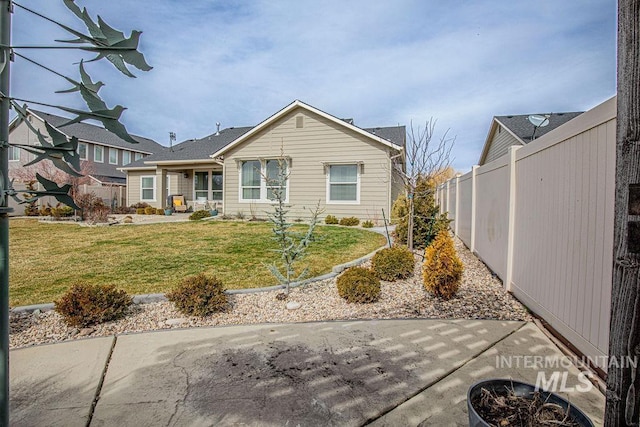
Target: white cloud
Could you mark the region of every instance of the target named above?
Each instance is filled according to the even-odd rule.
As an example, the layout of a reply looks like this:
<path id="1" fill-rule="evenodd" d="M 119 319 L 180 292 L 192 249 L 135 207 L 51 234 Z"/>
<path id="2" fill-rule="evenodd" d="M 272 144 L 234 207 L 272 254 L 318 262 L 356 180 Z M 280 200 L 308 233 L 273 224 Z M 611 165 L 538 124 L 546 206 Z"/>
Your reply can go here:
<path id="1" fill-rule="evenodd" d="M 138 79 L 127 79 L 105 64 L 90 64 L 92 76 L 108 83 L 102 93 L 109 106 L 118 103 L 129 107 L 123 117 L 130 131 L 167 143 L 169 130 L 178 133 L 178 140 L 203 136 L 214 131 L 216 120 L 227 126 L 254 125 L 295 99 L 301 99 L 335 116 L 355 118 L 357 126 L 367 126 L 422 123 L 430 117 L 438 118 L 438 128 L 457 136 L 455 167 L 466 171 L 478 158 L 493 115 L 588 109 L 615 93 L 615 6 L 608 1 L 560 2 L 545 0 L 536 3 L 499 1 L 450 1 L 338 2 L 260 1 L 226 2 L 221 0 L 193 1 L 154 0 L 91 2 L 78 0 L 79 4 L 86 5 L 94 17 L 98 13 L 117 29 L 143 29 L 141 49 L 155 69 L 148 73 L 136 72 Z M 15 62 L 12 95 L 41 100 L 82 104 L 78 97 L 53 97 L 51 91 L 65 86 L 65 82 L 19 60 Z M 53 25 L 27 16 L 23 11 L 15 11 L 14 42 L 42 43 L 65 35 Z M 27 52 L 56 69 L 75 75 L 78 52 Z M 26 4 L 81 30 L 83 25 L 57 1 L 22 0 Z"/>

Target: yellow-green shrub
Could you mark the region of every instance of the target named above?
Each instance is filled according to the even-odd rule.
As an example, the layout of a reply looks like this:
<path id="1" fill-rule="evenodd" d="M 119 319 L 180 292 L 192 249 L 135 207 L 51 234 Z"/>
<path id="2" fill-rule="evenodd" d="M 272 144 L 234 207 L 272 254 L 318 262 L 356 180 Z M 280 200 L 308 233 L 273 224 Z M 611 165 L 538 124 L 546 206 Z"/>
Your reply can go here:
<path id="1" fill-rule="evenodd" d="M 144 215 L 145 213 L 145 208 L 136 208 L 136 214 L 140 215 Z"/>
<path id="2" fill-rule="evenodd" d="M 325 223 L 328 224 L 338 224 L 339 222 L 338 218 L 332 215 L 327 215 L 325 219 Z"/>
<path id="3" fill-rule="evenodd" d="M 69 289 L 59 300 L 55 301 L 55 311 L 61 315 L 63 319 L 69 326 L 84 327 L 109 321 L 114 320 L 123 316 L 132 302 L 132 298 L 123 290 L 118 290 L 112 285 L 99 285 L 77 284 Z"/>
<path id="4" fill-rule="evenodd" d="M 354 217 L 343 217 L 339 222 L 340 225 L 347 226 L 357 226 L 360 222 L 360 220 L 358 218 Z"/>
<path id="5" fill-rule="evenodd" d="M 166 294 L 167 299 L 172 302 L 181 313 L 191 316 L 198 316 L 203 317 L 218 311 L 224 310 L 227 304 L 227 296 L 222 281 L 214 276 L 207 276 L 201 273 L 195 276 L 186 277 L 175 289 Z"/>
<path id="6" fill-rule="evenodd" d="M 144 207 L 144 211 L 145 215 L 154 215 L 156 212 L 156 208 L 150 206 L 145 208 Z"/>
<path id="7" fill-rule="evenodd" d="M 363 228 L 372 228 L 374 227 L 374 223 L 371 221 L 369 220 L 367 220 L 363 222 L 362 225 Z"/>
<path id="8" fill-rule="evenodd" d="M 413 274 L 415 266 L 415 262 L 413 254 L 409 249 L 403 246 L 394 246 L 394 247 L 382 249 L 375 254 L 372 259 L 372 269 L 381 280 L 392 281 L 409 277 Z"/>
<path id="9" fill-rule="evenodd" d="M 380 293 L 380 281 L 371 270 L 363 267 L 353 267 L 348 269 L 341 275 L 336 280 L 337 289 L 340 296 L 351 303 L 370 303 L 378 300 Z"/>
<path id="10" fill-rule="evenodd" d="M 164 211 L 165 210 L 161 208 L 157 208 L 155 212 L 157 216 L 158 215 L 165 215 Z"/>
<path id="11" fill-rule="evenodd" d="M 447 231 L 441 231 L 425 252 L 425 259 L 423 267 L 423 276 L 425 289 L 431 292 L 436 296 L 445 299 L 449 299 L 457 293 L 462 276 L 463 270 L 463 265 L 456 253 L 452 239 Z"/>

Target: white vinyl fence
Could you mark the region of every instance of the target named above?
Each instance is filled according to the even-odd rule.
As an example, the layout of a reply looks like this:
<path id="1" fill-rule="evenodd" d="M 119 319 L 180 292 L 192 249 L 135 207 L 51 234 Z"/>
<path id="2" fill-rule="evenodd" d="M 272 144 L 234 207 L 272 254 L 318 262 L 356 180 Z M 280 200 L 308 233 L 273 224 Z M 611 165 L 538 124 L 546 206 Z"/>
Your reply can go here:
<path id="1" fill-rule="evenodd" d="M 524 146 L 510 148 L 509 154 L 482 166 L 474 166 L 471 172 L 452 179 L 439 187 L 437 197 L 442 211 L 448 213 L 454 233 L 501 278 L 506 289 L 549 324 L 593 362 L 606 371 L 605 358 L 608 346 L 612 274 L 616 120 L 616 101 L 615 97 Z"/>

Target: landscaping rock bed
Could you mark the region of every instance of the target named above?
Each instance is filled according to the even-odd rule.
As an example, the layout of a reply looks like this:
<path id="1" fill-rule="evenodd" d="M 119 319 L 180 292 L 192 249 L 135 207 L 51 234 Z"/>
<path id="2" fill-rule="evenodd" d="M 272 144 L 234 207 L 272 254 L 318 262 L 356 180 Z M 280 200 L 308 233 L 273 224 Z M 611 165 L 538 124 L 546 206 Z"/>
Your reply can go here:
<path id="1" fill-rule="evenodd" d="M 133 305 L 128 316 L 117 321 L 82 329 L 67 327 L 55 311 L 10 314 L 10 347 L 15 348 L 82 338 L 177 328 L 260 323 L 280 323 L 359 319 L 440 318 L 519 320 L 533 320 L 526 308 L 504 290 L 502 283 L 456 238 L 456 249 L 465 267 L 462 281 L 458 294 L 448 301 L 437 299 L 425 291 L 422 282 L 422 256 L 416 256 L 416 267 L 414 275 L 407 279 L 394 282 L 383 282 L 379 301 L 372 304 L 350 304 L 338 296 L 334 278 L 292 289 L 288 299 L 284 301 L 276 299 L 278 291 L 231 295 L 227 311 L 204 318 L 186 317 L 174 309 L 170 302 L 161 302 Z M 300 308 L 287 310 L 287 302 L 299 302 Z"/>

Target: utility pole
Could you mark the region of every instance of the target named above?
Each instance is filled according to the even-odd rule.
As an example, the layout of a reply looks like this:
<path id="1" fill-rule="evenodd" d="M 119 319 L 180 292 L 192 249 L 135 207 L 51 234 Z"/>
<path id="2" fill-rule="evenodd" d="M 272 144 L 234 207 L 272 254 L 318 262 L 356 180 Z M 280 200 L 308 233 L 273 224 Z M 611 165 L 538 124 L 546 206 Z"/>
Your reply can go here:
<path id="1" fill-rule="evenodd" d="M 11 0 L 0 0 L 0 48 L 4 65 L 0 77 L 0 90 L 5 96 L 0 99 L 0 191 L 3 191 L 0 195 L 0 360 L 0 427 L 9 427 L 9 422 L 9 220 L 8 215 L 11 210 L 8 206 L 6 191 L 9 185 L 8 173 L 9 109 L 10 81 L 10 69 L 11 19 L 12 7 Z"/>
<path id="2" fill-rule="evenodd" d="M 640 0 L 618 0 L 617 119 L 614 236 L 614 250 L 609 355 L 605 417 L 605 427 L 638 426 L 640 415 L 640 373 L 637 363 L 640 358 L 640 18 Z"/>

